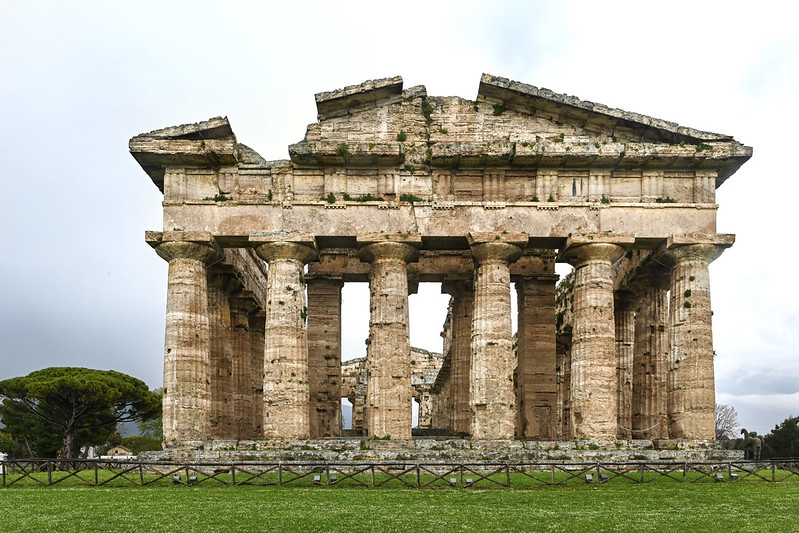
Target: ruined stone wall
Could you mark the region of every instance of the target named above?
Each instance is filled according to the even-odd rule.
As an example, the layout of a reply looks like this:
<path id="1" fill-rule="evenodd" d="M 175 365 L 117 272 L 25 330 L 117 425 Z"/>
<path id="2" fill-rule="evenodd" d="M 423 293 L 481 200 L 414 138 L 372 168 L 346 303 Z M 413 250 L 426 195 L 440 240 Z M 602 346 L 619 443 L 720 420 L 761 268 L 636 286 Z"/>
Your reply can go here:
<path id="1" fill-rule="evenodd" d="M 443 363 L 443 358 L 442 354 L 412 347 L 410 351 L 411 381 L 413 389 L 413 398 L 419 402 L 418 427 L 423 428 L 431 428 L 433 401 L 431 394 L 433 386 Z M 357 358 L 341 362 L 341 397 L 347 397 L 353 405 L 353 430 L 363 430 L 363 425 L 362 411 L 365 401 L 367 379 L 366 364 L 366 358 Z M 361 412 L 356 416 L 356 405 Z"/>

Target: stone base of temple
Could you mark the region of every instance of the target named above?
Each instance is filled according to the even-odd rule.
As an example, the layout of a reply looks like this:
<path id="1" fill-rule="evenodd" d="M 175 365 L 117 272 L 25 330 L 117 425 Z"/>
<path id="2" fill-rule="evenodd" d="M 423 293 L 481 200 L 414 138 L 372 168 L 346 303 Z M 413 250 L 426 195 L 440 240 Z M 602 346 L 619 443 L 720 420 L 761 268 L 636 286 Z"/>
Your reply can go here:
<path id="1" fill-rule="evenodd" d="M 321 440 L 274 440 L 240 441 L 212 440 L 169 443 L 165 451 L 139 453 L 139 459 L 143 461 L 180 461 L 201 462 L 274 461 L 384 462 L 405 461 L 464 463 L 462 462 L 589 462 L 593 461 L 612 462 L 642 461 L 647 462 L 670 461 L 734 461 L 743 459 L 743 450 L 724 450 L 718 441 L 692 440 L 621 440 L 615 441 L 587 440 L 556 442 L 509 440 L 476 440 L 452 438 L 416 438 L 412 440 L 369 440 L 362 438 L 340 438 Z"/>

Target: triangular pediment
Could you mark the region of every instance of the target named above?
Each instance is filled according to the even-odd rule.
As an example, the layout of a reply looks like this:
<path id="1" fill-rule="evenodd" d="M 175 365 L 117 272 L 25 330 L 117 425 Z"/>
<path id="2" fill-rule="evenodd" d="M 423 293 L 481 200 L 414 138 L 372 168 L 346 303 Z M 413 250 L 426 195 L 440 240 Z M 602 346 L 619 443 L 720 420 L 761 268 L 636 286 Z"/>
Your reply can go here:
<path id="1" fill-rule="evenodd" d="M 501 167 L 550 167 L 675 168 L 717 170 L 721 182 L 751 156 L 751 149 L 738 143 L 730 136 L 697 130 L 659 119 L 610 107 L 491 75 L 483 74 L 476 99 L 428 96 L 425 88 L 420 86 L 402 90 L 402 77 L 383 78 L 316 95 L 319 122 L 310 125 L 304 140 L 288 147 L 292 162 L 301 167 L 336 166 L 390 166 L 456 168 Z"/>
<path id="2" fill-rule="evenodd" d="M 641 114 L 618 109 L 549 90 L 487 74 L 483 74 L 479 85 L 478 100 L 499 102 L 507 108 L 529 116 L 545 118 L 559 124 L 581 125 L 586 131 L 609 135 L 620 141 L 676 144 L 733 140 L 732 136 L 702 131 L 680 125 L 676 123 Z"/>

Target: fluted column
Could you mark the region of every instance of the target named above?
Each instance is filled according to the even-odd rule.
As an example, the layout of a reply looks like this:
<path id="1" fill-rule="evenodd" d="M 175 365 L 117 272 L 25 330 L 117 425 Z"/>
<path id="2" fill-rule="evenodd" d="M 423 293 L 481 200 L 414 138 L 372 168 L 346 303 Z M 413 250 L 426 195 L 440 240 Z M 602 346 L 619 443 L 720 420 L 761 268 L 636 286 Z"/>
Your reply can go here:
<path id="1" fill-rule="evenodd" d="M 619 244 L 608 242 L 568 245 L 563 257 L 575 267 L 573 295 L 573 325 L 571 355 L 570 401 L 571 432 L 574 438 L 613 439 L 617 437 L 617 387 L 614 300 L 612 278 L 612 265 L 625 251 Z"/>
<path id="2" fill-rule="evenodd" d="M 517 351 L 517 377 L 516 390 L 519 409 L 517 428 L 518 436 L 543 440 L 551 440 L 555 438 L 557 393 L 556 374 L 555 282 L 559 279 L 557 275 L 521 276 L 516 282 L 518 314 Z"/>
<path id="3" fill-rule="evenodd" d="M 257 254 L 268 263 L 264 358 L 264 392 L 263 429 L 265 438 L 278 438 L 293 439 L 308 438 L 310 434 L 309 419 L 308 353 L 305 320 L 307 313 L 305 302 L 305 284 L 303 276 L 304 265 L 316 256 L 315 250 L 310 246 L 293 242 L 278 241 L 261 244 L 256 247 Z"/>
<path id="4" fill-rule="evenodd" d="M 636 306 L 634 295 L 618 291 L 614 303 L 616 342 L 617 377 L 617 405 L 618 437 L 623 439 L 642 438 L 634 435 L 630 431 L 633 427 L 633 368 L 634 344 L 636 332 L 635 310 Z"/>
<path id="5" fill-rule="evenodd" d="M 233 404 L 233 378 L 232 363 L 233 355 L 231 313 L 228 297 L 229 291 L 233 283 L 231 277 L 224 273 L 212 272 L 209 277 L 208 292 L 211 348 L 210 359 L 211 370 L 210 374 L 211 402 L 210 433 L 214 439 L 235 439 Z"/>
<path id="6" fill-rule="evenodd" d="M 649 273 L 636 280 L 636 285 L 640 287 L 638 291 L 639 299 L 635 325 L 635 347 L 633 363 L 633 420 L 634 438 L 653 439 L 668 438 L 667 403 L 667 356 L 669 351 L 668 312 L 668 288 L 669 278 L 667 274 L 657 274 Z"/>
<path id="7" fill-rule="evenodd" d="M 513 439 L 515 432 L 515 394 L 513 380 L 515 362 L 512 337 L 509 264 L 520 257 L 523 250 L 519 246 L 498 240 L 494 242 L 471 242 L 472 256 L 475 264 L 474 287 L 474 305 L 472 327 L 470 391 L 470 404 L 472 412 L 471 435 L 473 439 Z"/>
<path id="8" fill-rule="evenodd" d="M 470 378 L 472 326 L 472 313 L 474 301 L 474 293 L 472 281 L 445 281 L 442 285 L 442 292 L 452 295 L 452 333 L 450 347 L 450 376 L 448 386 L 450 392 L 448 405 L 442 407 L 451 411 L 452 431 L 457 434 L 468 434 L 471 429 L 471 412 L 469 396 Z"/>
<path id="9" fill-rule="evenodd" d="M 366 416 L 367 434 L 369 438 L 390 438 L 396 440 L 411 440 L 412 407 L 408 299 L 407 263 L 419 257 L 417 247 L 403 242 L 390 242 L 386 241 L 369 244 L 360 249 L 360 257 L 371 264 L 369 279 L 370 287 L 370 331 L 367 352 L 367 411 Z"/>
<path id="10" fill-rule="evenodd" d="M 327 438 L 341 435 L 341 292 L 344 282 L 340 279 L 308 277 L 307 281 L 308 293 L 308 357 L 310 404 L 310 433 L 312 438 Z"/>
<path id="11" fill-rule="evenodd" d="M 164 367 L 163 427 L 165 443 L 204 440 L 210 436 L 210 342 L 207 276 L 207 265 L 220 257 L 220 252 L 208 236 L 208 243 L 176 241 L 156 243 L 152 242 L 158 255 L 169 262 L 166 320 Z"/>
<path id="12" fill-rule="evenodd" d="M 251 339 L 253 335 L 250 329 L 250 316 L 258 308 L 254 299 L 244 294 L 239 293 L 230 298 L 230 303 L 232 334 L 231 339 L 232 351 L 231 356 L 232 406 L 234 434 L 236 439 L 248 439 L 254 436 L 256 423 L 253 414 L 253 397 L 252 374 L 260 372 L 262 365 L 254 368 Z"/>
<path id="13" fill-rule="evenodd" d="M 670 438 L 679 439 L 715 439 L 715 421 L 714 417 L 715 399 L 712 330 L 709 276 L 708 266 L 723 250 L 715 244 L 687 244 L 670 246 L 669 252 L 675 263 L 671 276 L 669 376 L 668 401 Z"/>
<path id="14" fill-rule="evenodd" d="M 263 374 L 264 364 L 265 338 L 265 319 L 266 315 L 263 310 L 258 310 L 249 317 L 251 356 L 250 388 L 252 409 L 251 413 L 252 425 L 249 438 L 260 439 L 264 436 L 263 428 L 264 410 L 264 378 Z"/>

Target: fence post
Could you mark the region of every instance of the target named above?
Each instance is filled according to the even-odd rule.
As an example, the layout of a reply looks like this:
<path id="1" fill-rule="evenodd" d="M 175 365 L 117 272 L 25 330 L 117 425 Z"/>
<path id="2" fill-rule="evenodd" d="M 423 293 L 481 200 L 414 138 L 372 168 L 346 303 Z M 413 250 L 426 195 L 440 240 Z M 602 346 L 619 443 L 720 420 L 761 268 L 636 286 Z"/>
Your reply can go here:
<path id="1" fill-rule="evenodd" d="M 771 467 L 772 473 L 772 482 L 776 482 L 776 462 L 772 461 Z"/>
<path id="2" fill-rule="evenodd" d="M 94 464 L 94 482 L 95 486 L 97 486 L 99 482 L 98 467 L 98 463 L 95 459 Z"/>

